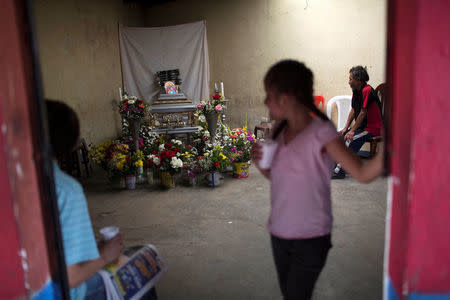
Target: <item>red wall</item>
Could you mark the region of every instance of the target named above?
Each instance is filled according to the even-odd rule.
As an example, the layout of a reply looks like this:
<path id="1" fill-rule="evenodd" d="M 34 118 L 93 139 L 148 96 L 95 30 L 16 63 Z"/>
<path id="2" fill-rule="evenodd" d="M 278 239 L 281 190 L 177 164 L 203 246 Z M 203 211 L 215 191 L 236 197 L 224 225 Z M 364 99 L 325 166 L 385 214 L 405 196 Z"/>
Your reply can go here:
<path id="1" fill-rule="evenodd" d="M 425 292 L 450 292 L 450 131 L 449 115 L 450 111 L 450 102 L 448 90 L 450 90 L 450 1 L 446 0 L 436 1 L 420 0 L 417 7 L 416 34 L 414 91 L 415 95 L 413 118 L 412 154 L 410 178 L 411 186 L 410 190 L 409 241 L 407 279 L 411 290 Z"/>
<path id="2" fill-rule="evenodd" d="M 18 254 L 20 250 L 19 235 L 17 224 L 13 211 L 13 200 L 9 183 L 9 176 L 7 166 L 7 156 L 4 150 L 4 136 L 3 132 L 0 136 L 0 188 L 0 235 L 2 239 L 0 266 L 0 295 L 0 299 L 8 299 L 25 297 L 26 292 L 24 280 L 24 275 L 20 258 Z M 0 124 L 4 124 L 1 113 L 0 115 Z M 2 103 L 0 95 L 0 104 Z M 0 113 L 2 111 L 0 105 Z"/>
<path id="3" fill-rule="evenodd" d="M 392 155 L 391 164 L 393 188 L 392 195 L 392 216 L 390 230 L 390 241 L 388 274 L 398 295 L 403 291 L 407 293 L 418 292 L 427 294 L 450 293 L 450 138 L 449 125 L 450 101 L 447 90 L 450 86 L 450 47 L 449 43 L 450 31 L 450 0 L 399 0 L 390 1 L 389 24 L 389 55 L 388 74 L 391 85 L 392 113 Z"/>
<path id="4" fill-rule="evenodd" d="M 2 70 L 0 74 L 0 120 L 1 124 L 0 153 L 0 210 L 2 247 L 0 247 L 2 271 L 0 273 L 0 299 L 25 299 L 25 294 L 40 290 L 50 278 L 49 262 L 40 201 L 40 192 L 37 175 L 32 140 L 32 130 L 30 122 L 30 110 L 29 103 L 35 101 L 33 97 L 31 65 L 29 47 L 26 38 L 27 27 L 24 7 L 21 6 L 22 1 L 12 0 L 3 0 L 0 12 L 0 65 Z M 22 259 L 20 253 L 26 254 Z"/>

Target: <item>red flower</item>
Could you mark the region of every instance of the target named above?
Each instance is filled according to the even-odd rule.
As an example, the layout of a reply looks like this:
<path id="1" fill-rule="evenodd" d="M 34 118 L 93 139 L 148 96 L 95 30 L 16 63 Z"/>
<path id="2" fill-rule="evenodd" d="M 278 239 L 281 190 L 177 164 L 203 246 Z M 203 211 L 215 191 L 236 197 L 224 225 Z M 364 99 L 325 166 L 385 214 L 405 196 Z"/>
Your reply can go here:
<path id="1" fill-rule="evenodd" d="M 156 150 L 152 151 L 153 156 L 154 155 L 158 154 L 157 153 Z"/>
<path id="2" fill-rule="evenodd" d="M 203 159 L 203 156 L 198 156 L 198 159 L 201 160 Z"/>
<path id="3" fill-rule="evenodd" d="M 213 99 L 216 100 L 220 100 L 221 98 L 220 94 L 217 93 L 213 95 Z"/>
<path id="4" fill-rule="evenodd" d="M 143 100 L 139 99 L 138 100 L 137 99 L 138 103 L 143 103 Z"/>
<path id="5" fill-rule="evenodd" d="M 131 160 L 131 159 L 128 155 L 126 158 L 127 163 L 128 162 L 132 161 Z"/>
<path id="6" fill-rule="evenodd" d="M 166 154 L 168 158 L 171 158 L 175 156 L 176 155 L 174 151 L 169 150 L 165 151 L 168 152 Z"/>
<path id="7" fill-rule="evenodd" d="M 191 145 L 187 145 L 187 148 L 190 149 L 193 147 Z"/>
<path id="8" fill-rule="evenodd" d="M 168 149 L 172 147 L 172 144 L 168 142 L 167 142 L 164 144 L 165 148 L 169 148 Z"/>
<path id="9" fill-rule="evenodd" d="M 124 110 L 128 107 L 126 105 L 122 105 L 122 110 Z"/>
<path id="10" fill-rule="evenodd" d="M 125 98 L 124 103 L 128 103 L 128 99 L 126 99 Z"/>
<path id="11" fill-rule="evenodd" d="M 142 104 L 141 105 L 140 103 L 139 108 L 143 108 L 142 109 L 146 107 Z"/>
<path id="12" fill-rule="evenodd" d="M 174 150 L 175 152 L 179 152 L 179 148 L 177 147 L 175 147 Z"/>
<path id="13" fill-rule="evenodd" d="M 204 136 L 202 137 L 202 141 L 206 141 L 207 138 Z"/>
<path id="14" fill-rule="evenodd" d="M 237 138 L 237 135 L 233 135 L 233 134 L 229 136 L 233 139 Z"/>
<path id="15" fill-rule="evenodd" d="M 214 165 L 215 167 L 219 167 L 220 163 L 219 165 L 219 162 L 215 162 Z"/>

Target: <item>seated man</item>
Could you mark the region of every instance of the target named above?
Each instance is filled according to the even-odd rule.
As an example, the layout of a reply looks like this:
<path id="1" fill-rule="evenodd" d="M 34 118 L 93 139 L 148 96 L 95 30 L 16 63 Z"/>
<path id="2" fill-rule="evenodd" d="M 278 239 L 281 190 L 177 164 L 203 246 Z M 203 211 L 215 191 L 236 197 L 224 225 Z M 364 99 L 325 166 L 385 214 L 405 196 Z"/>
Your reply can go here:
<path id="1" fill-rule="evenodd" d="M 377 94 L 373 88 L 366 83 L 369 81 L 369 76 L 365 68 L 361 66 L 351 67 L 349 74 L 349 84 L 353 91 L 351 107 L 346 124 L 342 130 L 338 133 L 345 136 L 346 143 L 356 154 L 365 142 L 371 137 L 381 135 L 382 122 L 381 109 L 381 104 Z M 338 163 L 334 170 L 332 178 L 335 179 L 345 179 L 345 172 Z M 353 120 L 355 120 L 354 125 L 349 127 Z"/>
<path id="2" fill-rule="evenodd" d="M 97 272 L 108 264 L 117 260 L 120 256 L 123 249 L 121 234 L 103 243 L 98 250 L 90 219 L 85 196 L 81 185 L 73 178 L 61 170 L 55 160 L 53 165 L 56 194 L 66 263 L 71 299 L 106 299 L 106 293 L 103 279 Z M 75 112 L 64 103 L 48 100 L 46 103 L 50 141 L 55 159 L 60 158 L 74 149 L 79 137 L 79 123 Z M 143 299 L 156 299 L 156 294 L 154 288 Z"/>

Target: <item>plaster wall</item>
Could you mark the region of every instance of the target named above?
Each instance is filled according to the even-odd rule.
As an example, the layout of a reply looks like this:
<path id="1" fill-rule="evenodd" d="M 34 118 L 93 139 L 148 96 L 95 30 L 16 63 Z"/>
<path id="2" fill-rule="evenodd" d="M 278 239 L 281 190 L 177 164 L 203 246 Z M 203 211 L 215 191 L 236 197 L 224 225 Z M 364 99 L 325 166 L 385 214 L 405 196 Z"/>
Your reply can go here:
<path id="1" fill-rule="evenodd" d="M 267 117 L 267 111 L 263 104 L 265 94 L 262 82 L 263 77 L 270 65 L 283 58 L 294 58 L 305 62 L 315 73 L 315 94 L 321 94 L 328 100 L 335 95 L 352 94 L 347 84 L 349 67 L 360 64 L 368 67 L 370 78 L 369 83 L 375 87 L 385 79 L 386 20 L 386 0 L 344 0 L 336 1 L 314 0 L 256 0 L 238 1 L 178 0 L 167 4 L 149 7 L 146 14 L 146 26 L 162 26 L 179 24 L 206 19 L 210 59 L 211 81 L 211 91 L 215 82 L 223 81 L 225 86 L 225 96 L 230 99 L 229 107 L 231 126 L 241 125 L 247 113 L 250 127 L 260 122 L 262 117 Z"/>
<path id="2" fill-rule="evenodd" d="M 120 117 L 116 108 L 119 96 L 118 88 L 122 86 L 122 78 L 119 51 L 118 28 L 119 23 L 129 26 L 144 26 L 144 13 L 140 6 L 133 4 L 123 4 L 123 0 L 98 0 L 94 1 L 82 0 L 36 0 L 34 4 L 34 13 L 45 97 L 62 100 L 76 110 L 80 119 L 81 127 L 81 135 L 90 143 L 101 143 L 104 139 L 116 136 L 120 131 Z"/>

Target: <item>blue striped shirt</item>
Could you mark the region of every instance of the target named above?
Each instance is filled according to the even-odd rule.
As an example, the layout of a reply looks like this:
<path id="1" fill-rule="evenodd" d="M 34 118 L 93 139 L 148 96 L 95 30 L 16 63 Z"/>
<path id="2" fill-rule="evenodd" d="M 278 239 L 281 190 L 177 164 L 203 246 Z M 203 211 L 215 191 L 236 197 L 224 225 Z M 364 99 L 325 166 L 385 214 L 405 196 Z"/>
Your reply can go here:
<path id="1" fill-rule="evenodd" d="M 55 161 L 53 165 L 54 171 L 54 176 L 56 193 L 59 211 L 66 265 L 67 266 L 98 258 L 99 254 L 90 219 L 86 199 L 82 187 L 75 179 L 62 171 Z M 86 293 L 86 283 L 82 284 L 70 290 L 71 299 L 83 299 Z"/>

